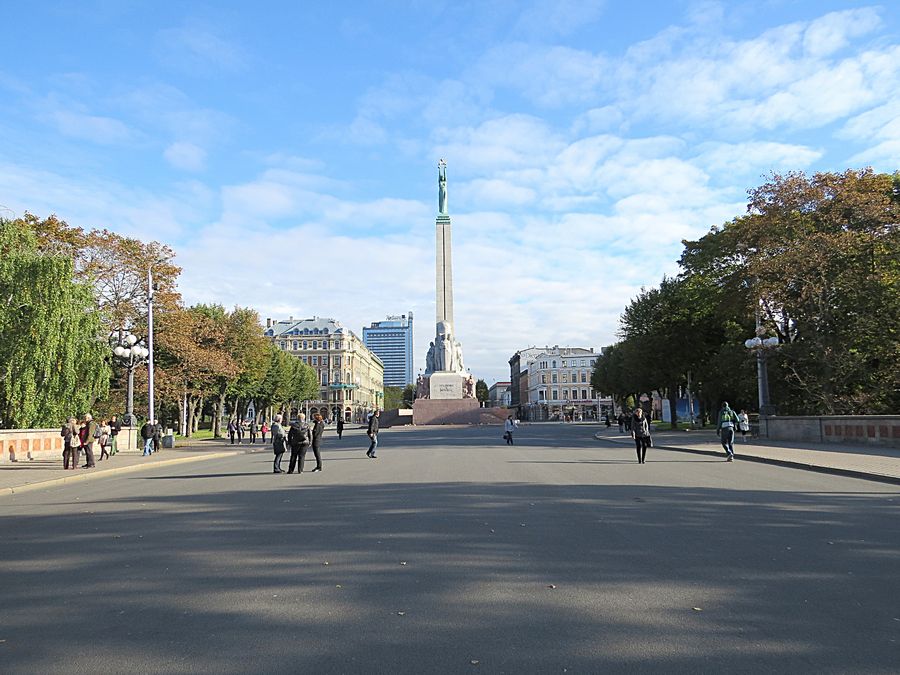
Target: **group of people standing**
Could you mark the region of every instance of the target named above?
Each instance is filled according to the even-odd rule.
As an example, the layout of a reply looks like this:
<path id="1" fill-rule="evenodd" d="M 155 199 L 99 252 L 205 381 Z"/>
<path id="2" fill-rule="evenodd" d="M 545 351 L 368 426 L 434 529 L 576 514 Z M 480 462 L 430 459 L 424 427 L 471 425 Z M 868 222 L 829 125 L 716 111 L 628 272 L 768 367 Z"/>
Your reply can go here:
<path id="1" fill-rule="evenodd" d="M 319 472 L 323 470 L 321 454 L 321 446 L 325 425 L 322 415 L 318 413 L 314 413 L 312 426 L 308 425 L 305 413 L 299 413 L 298 418 L 292 422 L 286 432 L 282 424 L 283 417 L 279 414 L 275 416 L 271 428 L 272 440 L 275 456 L 273 468 L 273 473 L 279 474 L 283 473 L 303 473 L 307 451 L 311 448 L 316 459 L 316 466 L 311 472 Z M 289 469 L 285 472 L 281 467 L 282 457 L 290 449 Z"/>
<path id="2" fill-rule="evenodd" d="M 306 414 L 301 412 L 293 422 L 285 430 L 282 414 L 275 415 L 271 427 L 263 424 L 263 428 L 271 432 L 274 455 L 273 473 L 282 474 L 303 473 L 307 452 L 311 449 L 316 460 L 316 465 L 311 472 L 321 472 L 323 468 L 321 449 L 326 423 L 321 413 L 314 413 L 311 426 L 307 421 Z M 371 443 L 366 455 L 371 458 L 376 458 L 375 451 L 377 444 L 379 411 L 375 410 L 370 418 L 367 431 Z M 339 440 L 343 436 L 344 420 L 338 416 L 336 423 L 336 430 Z M 289 470 L 284 471 L 282 467 L 282 458 L 290 450 Z"/>
<path id="3" fill-rule="evenodd" d="M 62 427 L 60 434 L 63 439 L 63 468 L 70 471 L 79 468 L 89 469 L 96 466 L 96 462 L 115 455 L 117 451 L 117 437 L 121 430 L 121 424 L 114 414 L 109 420 L 104 420 L 99 423 L 88 413 L 83 416 L 80 424 L 75 417 L 70 417 Z M 95 460 L 94 449 L 95 443 L 99 445 L 101 451 L 99 459 Z M 86 463 L 80 466 L 80 459 L 83 451 Z"/>

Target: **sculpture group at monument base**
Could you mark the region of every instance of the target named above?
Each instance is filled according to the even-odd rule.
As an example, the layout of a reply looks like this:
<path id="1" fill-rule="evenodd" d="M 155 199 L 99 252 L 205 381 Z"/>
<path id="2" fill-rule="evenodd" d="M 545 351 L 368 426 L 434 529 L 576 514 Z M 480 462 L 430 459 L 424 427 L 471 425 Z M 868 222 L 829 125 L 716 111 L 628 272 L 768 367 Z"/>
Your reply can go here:
<path id="1" fill-rule="evenodd" d="M 413 425 L 463 424 L 468 425 L 485 424 L 502 424 L 510 412 L 505 408 L 481 408 L 477 399 L 431 399 L 415 399 L 413 406 Z"/>

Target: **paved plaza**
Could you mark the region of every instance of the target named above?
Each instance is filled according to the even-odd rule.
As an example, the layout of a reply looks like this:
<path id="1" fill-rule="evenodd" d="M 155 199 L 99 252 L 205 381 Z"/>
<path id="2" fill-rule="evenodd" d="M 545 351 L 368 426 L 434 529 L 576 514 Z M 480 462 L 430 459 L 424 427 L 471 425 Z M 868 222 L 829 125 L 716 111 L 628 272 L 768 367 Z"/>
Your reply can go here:
<path id="1" fill-rule="evenodd" d="M 207 454 L 164 451 L 155 465 L 0 495 L 0 673 L 228 673 L 251 672 L 380 673 L 896 672 L 900 657 L 900 518 L 900 485 L 651 447 L 646 465 L 635 463 L 633 446 L 595 439 L 596 426 L 549 424 L 522 426 L 512 447 L 504 445 L 497 427 L 391 429 L 381 434 L 378 460 L 366 459 L 364 434 L 354 429 L 339 441 L 328 431 L 322 474 L 272 475 L 269 451 L 231 453 L 231 446 L 209 444 Z"/>

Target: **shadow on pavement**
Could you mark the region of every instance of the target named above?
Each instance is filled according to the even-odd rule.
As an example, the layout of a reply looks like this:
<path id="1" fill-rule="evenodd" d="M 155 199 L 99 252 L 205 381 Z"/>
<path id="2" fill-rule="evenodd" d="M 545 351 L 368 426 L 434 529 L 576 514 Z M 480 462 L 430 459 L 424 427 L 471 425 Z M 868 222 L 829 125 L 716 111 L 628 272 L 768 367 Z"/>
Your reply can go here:
<path id="1" fill-rule="evenodd" d="M 5 672 L 349 672 L 372 673 L 471 672 L 475 660 L 483 672 L 813 672 L 888 671 L 896 667 L 900 493 L 812 493 L 654 486 L 437 483 L 321 486 L 273 484 L 270 476 L 243 474 L 194 474 L 183 478 L 242 476 L 241 489 L 200 494 L 184 492 L 77 503 L 69 515 L 54 519 L 38 516 L 0 517 L 0 554 L 8 580 L 0 590 L 0 668 Z"/>

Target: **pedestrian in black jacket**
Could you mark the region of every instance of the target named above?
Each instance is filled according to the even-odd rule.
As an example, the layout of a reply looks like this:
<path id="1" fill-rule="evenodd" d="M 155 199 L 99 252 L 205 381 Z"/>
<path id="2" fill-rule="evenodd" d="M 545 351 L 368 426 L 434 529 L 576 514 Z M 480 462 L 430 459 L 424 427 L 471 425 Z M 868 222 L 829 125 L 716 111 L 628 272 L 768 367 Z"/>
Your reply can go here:
<path id="1" fill-rule="evenodd" d="M 288 435 L 288 441 L 291 451 L 288 473 L 293 473 L 296 466 L 299 474 L 303 472 L 303 461 L 306 452 L 311 442 L 311 433 L 304 414 L 299 412 L 298 419 L 291 423 Z"/>
<path id="2" fill-rule="evenodd" d="M 344 427 L 343 415 L 339 414 L 337 418 L 336 427 L 337 434 L 339 439 L 341 440 Z"/>
<path id="3" fill-rule="evenodd" d="M 378 442 L 379 418 L 380 412 L 376 409 L 370 418 L 367 430 L 367 434 L 370 439 L 370 446 L 366 454 L 371 458 L 377 458 L 376 453 Z"/>
<path id="4" fill-rule="evenodd" d="M 275 459 L 274 457 L 273 473 L 278 474 L 284 473 L 281 467 L 282 458 L 286 450 L 286 437 L 281 422 L 283 417 L 279 414 L 274 417 L 271 428 L 272 434 L 272 440 Z"/>
<path id="5" fill-rule="evenodd" d="M 318 472 L 322 471 L 322 464 L 320 450 L 323 435 L 325 428 L 325 424 L 320 413 L 315 413 L 313 417 L 314 421 L 311 433 L 311 443 L 313 452 L 316 459 L 316 467 L 312 472 Z M 301 455 L 301 472 L 305 456 L 305 450 Z"/>

